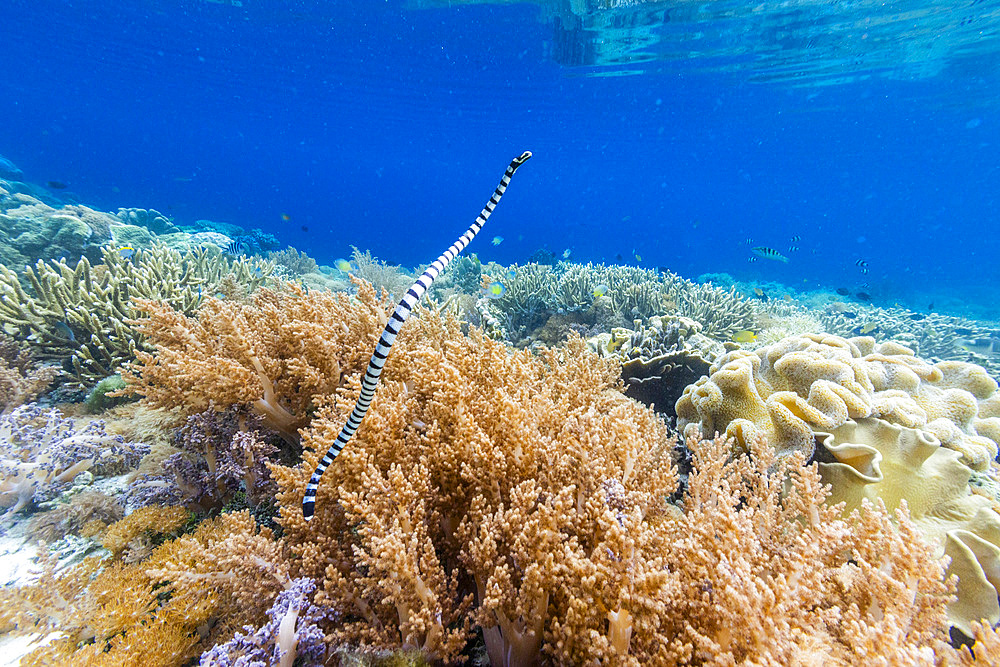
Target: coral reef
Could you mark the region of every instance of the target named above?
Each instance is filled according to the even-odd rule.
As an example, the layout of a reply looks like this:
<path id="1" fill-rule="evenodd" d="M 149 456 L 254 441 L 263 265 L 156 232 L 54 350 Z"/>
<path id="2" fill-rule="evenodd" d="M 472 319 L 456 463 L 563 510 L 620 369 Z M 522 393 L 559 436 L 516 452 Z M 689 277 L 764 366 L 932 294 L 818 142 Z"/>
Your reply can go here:
<path id="1" fill-rule="evenodd" d="M 870 336 L 847 339 L 832 335 L 809 334 L 789 338 L 754 351 L 734 350 L 714 361 L 710 375 L 688 387 L 676 405 L 680 429 L 698 429 L 706 433 L 723 432 L 743 446 L 759 434 L 768 438 L 781 452 L 800 448 L 808 457 L 814 450 L 813 428 L 833 429 L 851 419 L 877 417 L 902 426 L 922 428 L 936 435 L 945 446 L 959 451 L 967 465 L 981 471 L 998 455 L 996 436 L 1000 436 L 1000 398 L 996 383 L 980 367 L 962 362 L 928 363 L 918 358 L 908 349 L 892 342 L 877 345 Z"/>
<path id="2" fill-rule="evenodd" d="M 189 317 L 161 302 L 140 301 L 139 306 L 149 317 L 136 323 L 139 332 L 146 337 L 154 352 L 139 352 L 123 374 L 132 391 L 144 397 L 145 405 L 166 408 L 181 408 L 189 415 L 209 409 L 223 410 L 231 406 L 248 404 L 264 421 L 266 427 L 281 434 L 290 443 L 298 442 L 298 430 L 308 423 L 315 398 L 331 394 L 340 385 L 343 373 L 359 372 L 365 367 L 393 303 L 376 299 L 372 285 L 357 280 L 358 295 L 309 292 L 287 282 L 276 290 L 260 289 L 245 303 L 208 298 L 195 317 Z"/>
<path id="3" fill-rule="evenodd" d="M 156 497 L 165 496 L 182 503 L 189 509 L 202 513 L 221 508 L 239 491 L 243 492 L 250 503 L 259 504 L 273 496 L 275 489 L 267 465 L 280 449 L 270 442 L 278 437 L 262 433 L 261 419 L 240 408 L 232 408 L 223 412 L 210 410 L 191 416 L 175 435 L 174 445 L 180 451 L 166 458 L 162 465 L 165 474 L 158 479 L 148 476 L 132 486 L 160 486 L 160 493 Z"/>
<path id="4" fill-rule="evenodd" d="M 394 300 L 398 300 L 413 282 L 414 277 L 404 271 L 402 267 L 391 265 L 372 257 L 370 251 L 362 251 L 352 245 L 351 263 L 353 267 L 349 273 L 354 276 L 373 285 L 376 293 L 381 293 L 384 289 Z"/>
<path id="5" fill-rule="evenodd" d="M 670 273 L 625 266 L 584 265 L 560 263 L 555 266 L 532 264 L 507 268 L 489 264 L 483 272 L 506 285 L 505 293 L 488 304 L 493 315 L 500 321 L 513 340 L 519 344 L 530 343 L 537 330 L 554 318 L 563 320 L 563 338 L 571 322 L 593 326 L 598 323 L 605 331 L 662 313 L 675 314 L 691 318 L 702 324 L 704 335 L 726 341 L 734 332 L 754 326 L 754 309 L 750 302 L 739 297 L 733 289 L 723 290 L 708 284 L 697 284 Z M 549 342 L 554 342 L 557 337 L 549 336 Z"/>
<path id="6" fill-rule="evenodd" d="M 35 364 L 34 357 L 29 349 L 5 334 L 0 333 L 0 410 L 7 410 L 34 400 L 48 387 L 59 374 L 59 370 L 50 366 L 39 366 Z"/>
<path id="7" fill-rule="evenodd" d="M 55 208 L 28 194 L 12 192 L 0 185 L 0 264 L 18 267 L 55 257 L 63 257 L 73 261 L 85 257 L 92 261 L 98 261 L 101 256 L 101 248 L 112 240 L 112 227 L 123 224 L 117 217 L 79 205 L 65 205 Z"/>
<path id="8" fill-rule="evenodd" d="M 846 422 L 829 433 L 818 432 L 817 437 L 825 450 L 818 458 L 824 482 L 832 485 L 831 503 L 845 501 L 845 511 L 851 511 L 867 500 L 881 500 L 892 510 L 905 499 L 913 522 L 929 542 L 941 548 L 951 559 L 947 572 L 958 577 L 958 602 L 949 608 L 949 621 L 968 636 L 972 635 L 971 623 L 983 619 L 995 624 L 1000 621 L 1000 573 L 996 566 L 1000 560 L 1000 506 L 970 489 L 971 470 L 961 463 L 959 453 L 942 447 L 938 438 L 924 431 L 897 426 L 878 419 L 869 418 Z"/>
<path id="9" fill-rule="evenodd" d="M 57 502 L 53 508 L 34 514 L 27 523 L 26 532 L 36 539 L 46 542 L 53 542 L 68 535 L 85 533 L 94 534 L 102 528 L 123 518 L 124 509 L 116 499 L 100 491 L 84 491 L 72 496 L 69 502 Z"/>
<path id="10" fill-rule="evenodd" d="M 328 612 L 308 602 L 316 587 L 315 582 L 307 578 L 300 578 L 292 581 L 290 587 L 280 593 L 274 604 L 267 612 L 268 622 L 256 630 L 251 626 L 246 626 L 243 633 L 237 633 L 230 641 L 215 646 L 200 657 L 200 664 L 205 667 L 223 667 L 229 665 L 255 664 L 288 667 L 296 665 L 303 667 L 317 667 L 323 664 L 327 649 L 319 622 L 326 619 Z"/>
<path id="11" fill-rule="evenodd" d="M 259 260 L 229 259 L 201 248 L 183 254 L 159 245 L 147 250 L 138 250 L 129 258 L 110 246 L 102 249 L 102 263 L 93 266 L 85 256 L 72 268 L 64 260 L 40 261 L 25 273 L 30 289 L 26 289 L 13 271 L 0 265 L 0 322 L 8 331 L 27 341 L 41 358 L 62 360 L 78 386 L 86 386 L 117 372 L 121 364 L 130 360 L 143 343 L 132 321 L 138 314 L 132 299 L 140 298 L 161 300 L 186 313 L 192 313 L 205 297 L 215 293 L 225 284 L 234 281 L 251 291 L 263 284 L 273 270 L 273 264 Z"/>
<path id="12" fill-rule="evenodd" d="M 679 316 L 653 316 L 644 327 L 637 321 L 635 330 L 614 327 L 611 333 L 600 334 L 588 340 L 588 346 L 600 356 L 614 356 L 620 360 L 626 395 L 654 407 L 662 414 L 674 418 L 674 405 L 685 388 L 709 372 L 711 361 L 726 350 L 723 345 L 701 334 L 702 326 L 693 320 Z"/>
<path id="13" fill-rule="evenodd" d="M 130 208 L 119 208 L 116 215 L 124 224 L 146 228 L 151 234 L 156 236 L 179 233 L 181 229 L 175 225 L 170 218 L 157 211 L 152 209 Z"/>
<path id="14" fill-rule="evenodd" d="M 64 573 L 56 575 L 50 560 L 38 582 L 0 593 L 0 628 L 21 633 L 59 631 L 59 638 L 22 659 L 21 665 L 182 665 L 197 657 L 216 643 L 229 640 L 242 625 L 261 626 L 276 595 L 291 584 L 279 545 L 267 529 L 258 529 L 248 513 L 233 513 L 202 522 L 194 532 L 157 546 L 146 559 L 135 563 L 114 562 L 102 564 L 95 557 Z"/>
<path id="15" fill-rule="evenodd" d="M 296 276 L 319 272 L 319 267 L 315 260 L 304 252 L 299 252 L 295 248 L 289 247 L 283 250 L 267 252 L 267 259 L 275 264 L 276 267 L 283 268 L 289 275 Z"/>
<path id="16" fill-rule="evenodd" d="M 608 632 L 580 633 L 570 642 L 570 627 L 604 627 L 607 611 L 618 613 L 629 597 L 660 581 L 653 564 L 629 554 L 660 538 L 655 528 L 667 519 L 666 495 L 676 484 L 665 427 L 650 411 L 626 399 L 617 388 L 617 365 L 587 353 L 580 338 L 561 351 L 510 352 L 475 329 L 464 337 L 457 321 L 425 316 L 410 322 L 395 344 L 403 348 L 387 363 L 380 391 L 361 429 L 321 483 L 316 517 L 307 526 L 299 508 L 308 474 L 341 426 L 350 396 L 319 410 L 303 441 L 312 450 L 298 468 L 275 467 L 285 539 L 299 559 L 299 575 L 321 580 L 324 598 L 346 621 L 332 630 L 337 641 L 384 649 L 417 645 L 433 659 L 453 661 L 469 638 L 472 621 L 480 625 L 495 665 L 505 652 L 516 665 L 540 658 L 544 644 L 559 656 L 610 650 Z M 587 569 L 602 583 L 602 590 L 577 590 Z M 637 603 L 629 613 L 643 623 L 656 623 Z M 565 653 L 559 653 L 552 632 L 565 633 Z M 576 604 L 579 600 L 600 600 L 585 609 Z M 476 592 L 458 588 L 476 581 Z"/>
<path id="17" fill-rule="evenodd" d="M 979 367 L 955 360 L 929 364 L 895 343 L 878 344 L 870 337 L 846 339 L 835 336 L 814 334 L 794 337 L 752 352 L 736 350 L 716 360 L 709 376 L 688 387 L 677 403 L 678 426 L 686 432 L 723 432 L 742 448 L 760 436 L 771 438 L 780 453 L 798 452 L 834 465 L 824 465 L 824 479 L 834 484 L 833 498 L 849 500 L 848 508 L 858 507 L 862 498 L 880 498 L 893 509 L 905 498 L 913 510 L 915 521 L 931 542 L 957 554 L 973 540 L 978 545 L 973 553 L 955 557 L 951 571 L 959 575 L 959 599 L 949 612 L 954 625 L 968 634 L 971 620 L 1000 620 L 993 562 L 1000 562 L 1000 519 L 987 498 L 973 494 L 970 485 L 973 470 L 995 469 L 1000 406 L 997 384 Z M 826 440 L 823 451 L 815 451 L 816 443 Z"/>
<path id="18" fill-rule="evenodd" d="M 80 428 L 71 420 L 63 418 L 57 410 L 46 411 L 34 404 L 28 404 L 0 417 L 0 505 L 9 508 L 1 520 L 6 521 L 15 513 L 32 503 L 49 500 L 66 488 L 78 474 L 89 471 L 95 474 L 116 474 L 137 464 L 142 455 L 148 452 L 148 447 L 138 443 L 125 442 L 123 438 L 107 434 L 101 421 L 88 422 Z"/>

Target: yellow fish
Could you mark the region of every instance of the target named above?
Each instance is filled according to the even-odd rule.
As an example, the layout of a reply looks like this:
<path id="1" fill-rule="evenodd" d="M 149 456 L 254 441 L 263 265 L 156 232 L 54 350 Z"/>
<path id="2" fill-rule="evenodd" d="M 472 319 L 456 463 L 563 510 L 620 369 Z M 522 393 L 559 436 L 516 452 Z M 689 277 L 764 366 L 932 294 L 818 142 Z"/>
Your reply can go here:
<path id="1" fill-rule="evenodd" d="M 606 295 L 610 288 L 604 284 L 600 284 L 594 288 L 593 293 L 594 298 L 598 298 Z"/>
<path id="2" fill-rule="evenodd" d="M 337 269 L 344 273 L 347 273 L 353 270 L 353 266 L 348 260 L 341 258 L 335 260 L 334 265 Z"/>
<path id="3" fill-rule="evenodd" d="M 866 334 L 872 332 L 878 328 L 878 324 L 874 322 L 868 322 L 861 327 L 860 332 L 862 334 Z"/>
<path id="4" fill-rule="evenodd" d="M 755 332 L 748 330 L 741 330 L 732 335 L 732 339 L 734 342 L 741 343 L 749 343 L 757 340 L 757 336 Z"/>

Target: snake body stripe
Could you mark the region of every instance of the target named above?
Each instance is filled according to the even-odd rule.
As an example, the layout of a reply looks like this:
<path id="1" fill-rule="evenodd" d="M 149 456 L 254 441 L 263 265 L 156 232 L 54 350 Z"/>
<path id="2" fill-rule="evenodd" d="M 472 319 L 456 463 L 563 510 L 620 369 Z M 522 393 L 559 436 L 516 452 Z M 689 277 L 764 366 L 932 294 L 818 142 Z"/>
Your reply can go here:
<path id="1" fill-rule="evenodd" d="M 392 313 L 380 337 L 363 378 L 361 393 L 354 408 L 336 439 L 318 463 L 306 487 L 302 509 L 305 520 L 310 520 L 314 513 L 319 481 L 326 469 L 330 466 L 358 429 L 373 399 L 382 369 L 397 335 L 417 303 L 436 278 L 453 259 L 467 246 L 483 227 L 502 197 L 514 173 L 532 154 L 526 151 L 511 161 L 494 192 L 476 219 L 464 234 L 433 262 L 408 290 Z"/>

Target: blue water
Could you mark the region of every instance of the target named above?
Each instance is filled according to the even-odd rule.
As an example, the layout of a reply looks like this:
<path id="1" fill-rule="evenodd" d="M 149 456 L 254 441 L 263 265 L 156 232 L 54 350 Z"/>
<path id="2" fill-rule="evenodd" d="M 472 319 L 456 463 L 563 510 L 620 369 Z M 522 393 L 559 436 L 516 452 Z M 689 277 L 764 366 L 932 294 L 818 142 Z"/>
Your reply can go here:
<path id="1" fill-rule="evenodd" d="M 433 260 L 473 220 L 510 159 L 525 149 L 534 152 L 472 250 L 485 260 L 524 262 L 536 249 L 571 250 L 571 260 L 665 266 L 690 278 L 725 271 L 740 279 L 778 281 L 793 289 L 867 285 L 877 301 L 1000 318 L 996 295 L 1000 241 L 1000 71 L 997 1 L 925 4 L 895 32 L 878 28 L 863 3 L 816 18 L 807 2 L 790 15 L 698 18 L 697 9 L 682 3 L 647 3 L 643 12 L 593 13 L 572 30 L 563 2 L 460 5 L 388 2 L 332 3 L 6 0 L 0 27 L 0 151 L 36 182 L 63 181 L 78 200 L 110 211 L 122 205 L 157 209 L 183 224 L 206 218 L 260 228 L 327 263 L 358 246 L 385 260 L 412 266 Z M 748 261 L 748 239 L 790 255 L 790 262 Z M 654 43 L 607 58 L 614 39 L 636 44 L 643 37 Z M 584 30 L 604 20 L 608 30 Z"/>

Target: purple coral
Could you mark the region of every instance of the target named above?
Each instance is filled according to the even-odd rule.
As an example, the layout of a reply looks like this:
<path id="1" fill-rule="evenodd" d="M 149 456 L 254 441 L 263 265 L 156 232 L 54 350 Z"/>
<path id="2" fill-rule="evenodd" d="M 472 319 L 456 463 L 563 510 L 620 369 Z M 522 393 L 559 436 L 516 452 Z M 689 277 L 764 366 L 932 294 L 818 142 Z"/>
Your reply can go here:
<path id="1" fill-rule="evenodd" d="M 5 520 L 30 503 L 50 499 L 66 488 L 79 473 L 88 470 L 96 474 L 116 474 L 136 465 L 149 450 L 147 445 L 127 442 L 120 436 L 106 434 L 103 421 L 91 421 L 79 429 L 71 419 L 63 418 L 57 409 L 44 410 L 36 404 L 28 404 L 17 408 L 8 414 L 0 416 L 0 505 L 10 507 L 1 520 Z"/>
<path id="2" fill-rule="evenodd" d="M 267 435 L 260 419 L 241 407 L 223 412 L 210 410 L 191 416 L 175 435 L 174 444 L 181 451 L 165 459 L 163 465 L 166 475 L 158 478 L 146 478 L 133 485 L 135 491 L 149 496 L 143 504 L 158 503 L 170 497 L 173 502 L 178 500 L 205 510 L 222 505 L 238 490 L 242 489 L 253 503 L 274 495 L 275 487 L 266 464 L 279 450 L 271 441 L 274 437 Z"/>
<path id="3" fill-rule="evenodd" d="M 217 645 L 203 654 L 199 662 L 202 667 L 268 667 L 274 665 L 285 667 L 293 664 L 311 667 L 322 665 L 326 654 L 324 634 L 318 624 L 327 618 L 329 612 L 311 603 L 309 598 L 317 586 L 312 579 L 304 577 L 293 580 L 288 588 L 279 595 L 267 614 L 270 620 L 256 631 L 252 626 L 244 626 L 245 633 L 238 633 L 228 642 Z"/>

